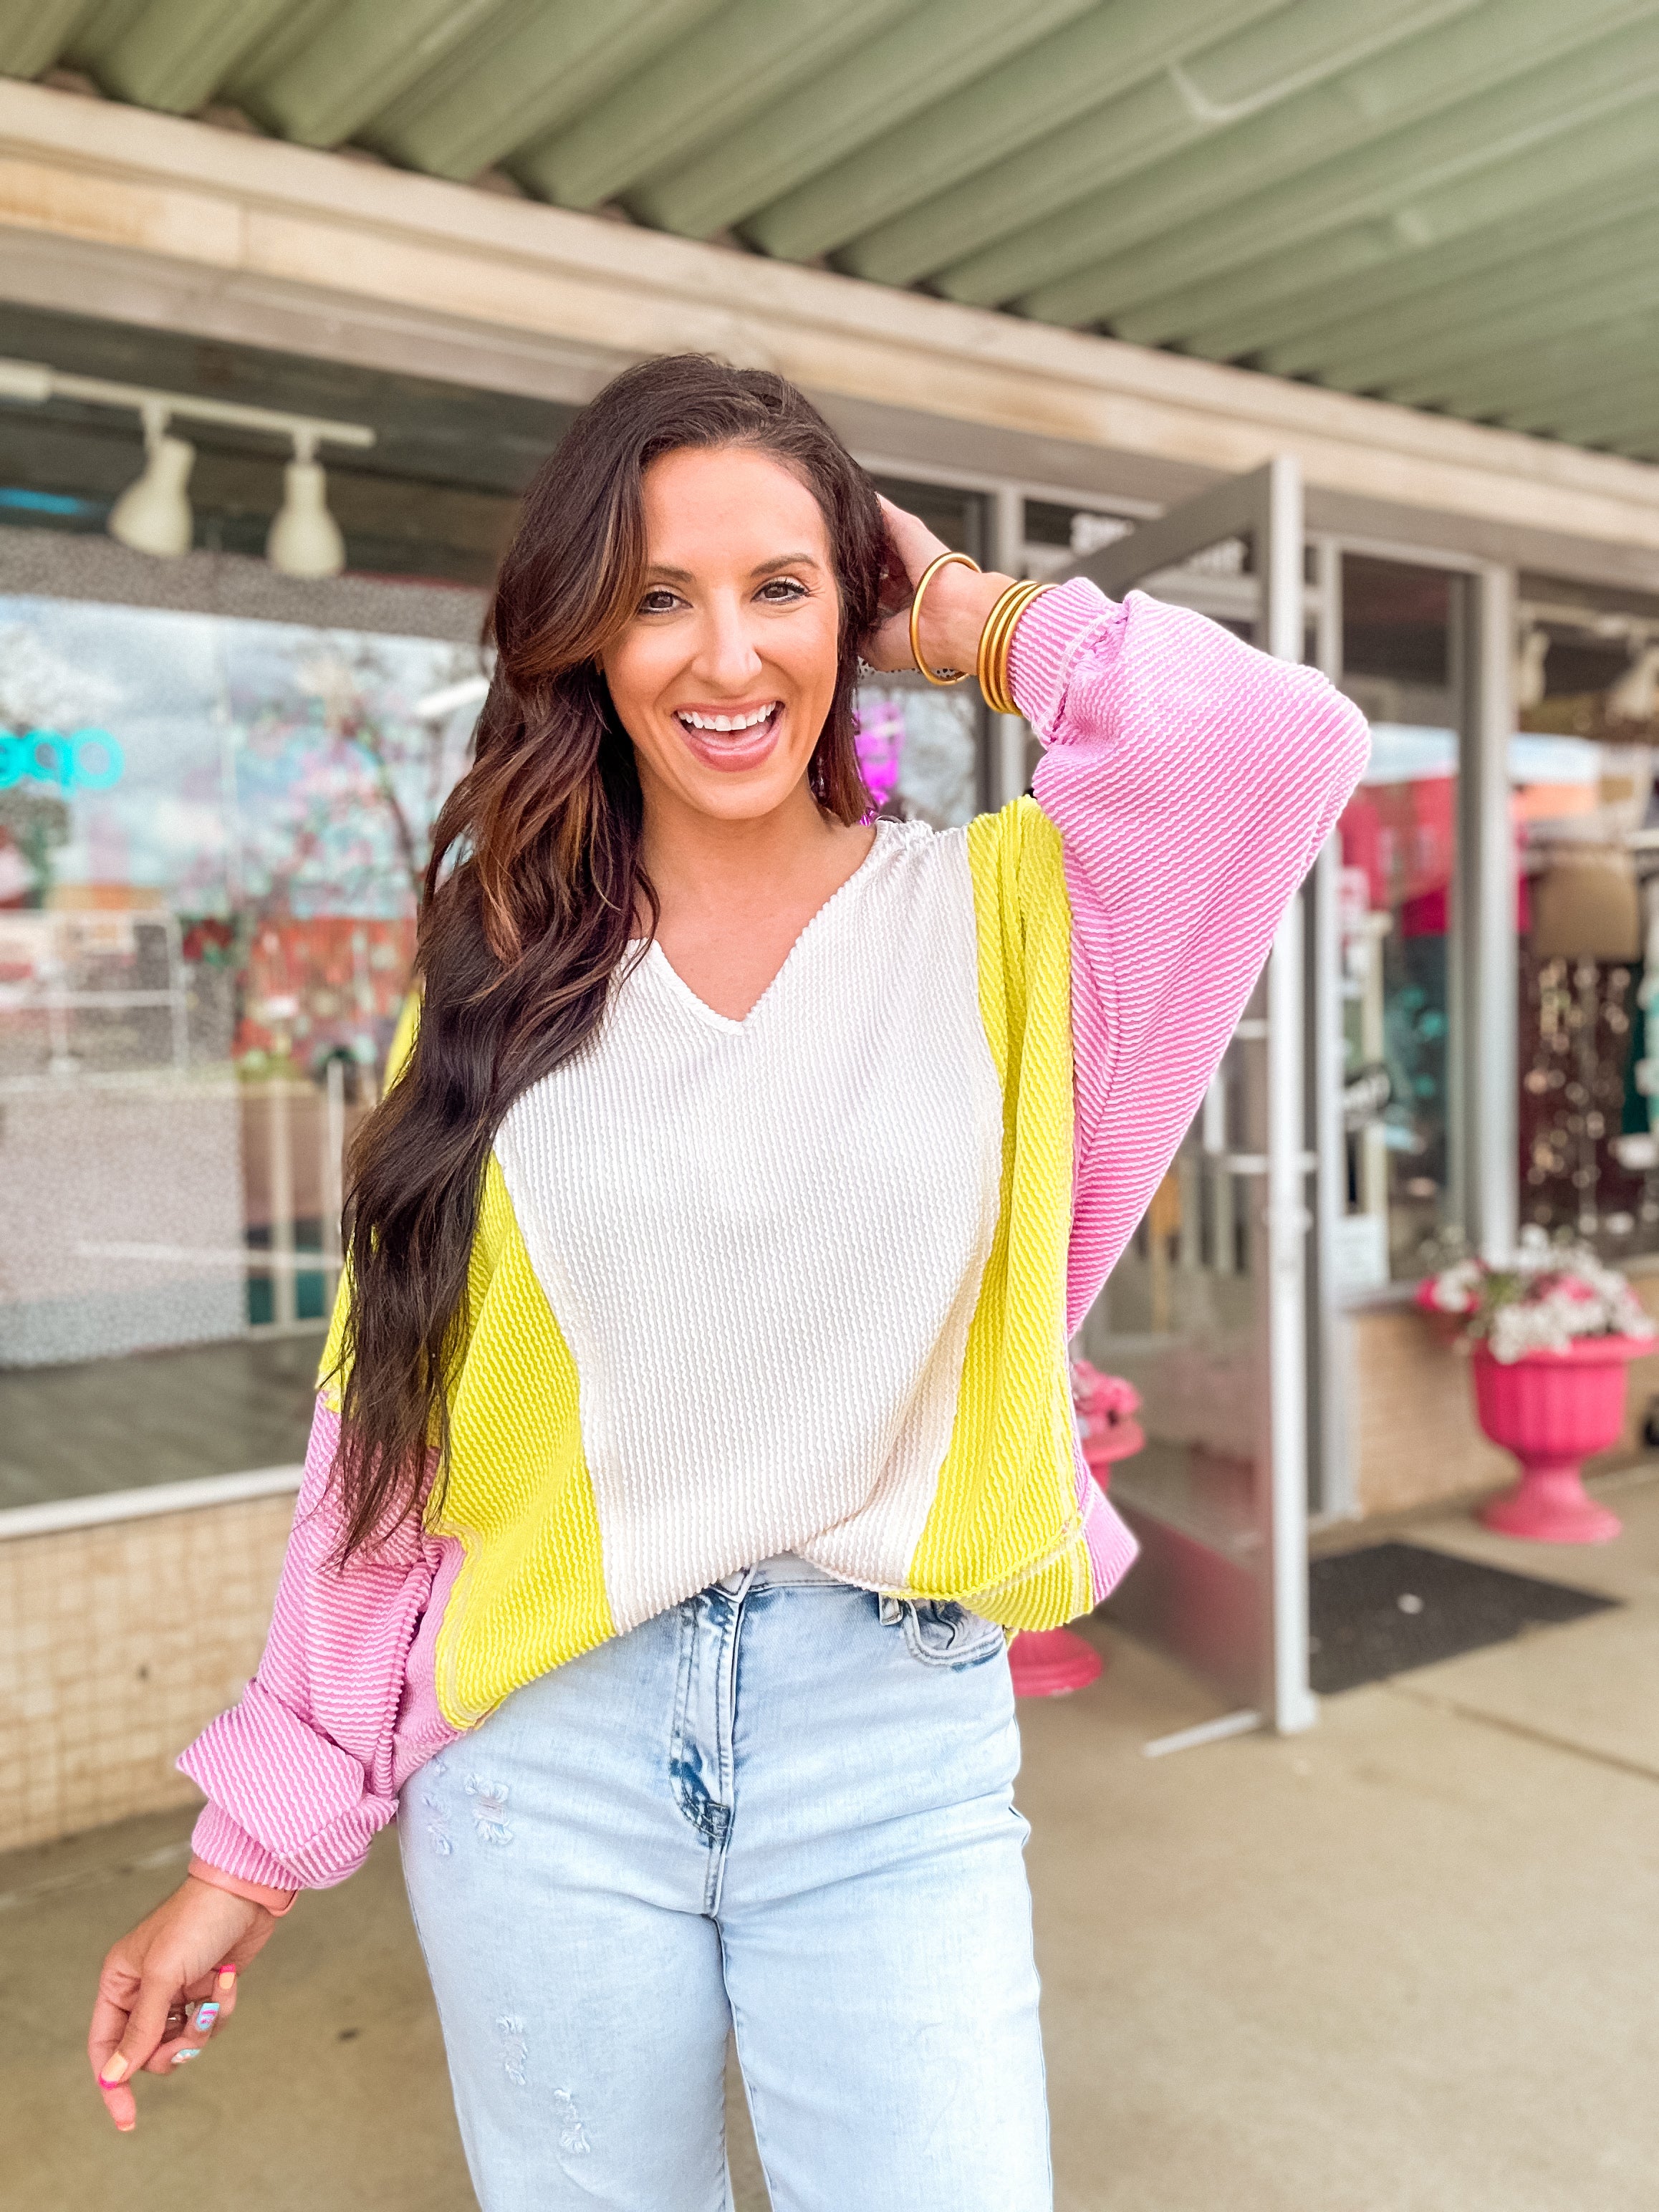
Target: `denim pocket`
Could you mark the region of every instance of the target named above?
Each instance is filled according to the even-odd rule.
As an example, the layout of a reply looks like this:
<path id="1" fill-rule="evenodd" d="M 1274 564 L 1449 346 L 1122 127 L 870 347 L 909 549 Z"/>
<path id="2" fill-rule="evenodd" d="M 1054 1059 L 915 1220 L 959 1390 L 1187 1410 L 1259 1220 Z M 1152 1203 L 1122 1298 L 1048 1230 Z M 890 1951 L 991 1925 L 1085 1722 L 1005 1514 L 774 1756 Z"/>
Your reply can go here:
<path id="1" fill-rule="evenodd" d="M 901 1616 L 903 1635 L 911 1656 L 924 1665 L 957 1669 L 983 1664 L 1006 1649 L 1006 1635 L 1000 1625 L 985 1620 L 958 1602 L 945 1601 L 907 1601 L 902 1603 Z"/>

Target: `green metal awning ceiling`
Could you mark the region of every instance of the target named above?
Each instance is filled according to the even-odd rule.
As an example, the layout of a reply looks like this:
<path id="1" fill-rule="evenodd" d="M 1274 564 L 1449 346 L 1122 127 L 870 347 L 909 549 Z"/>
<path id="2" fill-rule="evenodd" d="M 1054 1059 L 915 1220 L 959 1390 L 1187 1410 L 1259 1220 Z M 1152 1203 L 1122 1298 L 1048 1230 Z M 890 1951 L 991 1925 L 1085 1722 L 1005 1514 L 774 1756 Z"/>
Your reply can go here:
<path id="1" fill-rule="evenodd" d="M 1642 457 L 1659 459 L 1659 0 L 0 0 L 0 72 L 29 78 L 73 70 L 112 97 L 180 115 L 234 108 L 270 133 L 315 148 L 354 144 L 395 164 L 463 182 L 486 174 L 566 208 L 620 210 L 637 222 L 994 308 Z"/>

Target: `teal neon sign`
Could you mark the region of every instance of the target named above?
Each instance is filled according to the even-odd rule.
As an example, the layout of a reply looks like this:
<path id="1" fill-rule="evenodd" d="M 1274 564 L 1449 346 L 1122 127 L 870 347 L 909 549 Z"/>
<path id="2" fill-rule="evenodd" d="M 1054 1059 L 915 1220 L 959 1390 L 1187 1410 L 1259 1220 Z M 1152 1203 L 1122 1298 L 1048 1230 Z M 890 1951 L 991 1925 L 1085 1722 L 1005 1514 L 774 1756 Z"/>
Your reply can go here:
<path id="1" fill-rule="evenodd" d="M 123 750 L 109 731 L 87 726 L 68 735 L 42 727 L 24 732 L 0 732 L 0 791 L 27 780 L 54 785 L 65 793 L 107 791 L 120 780 L 125 769 Z"/>

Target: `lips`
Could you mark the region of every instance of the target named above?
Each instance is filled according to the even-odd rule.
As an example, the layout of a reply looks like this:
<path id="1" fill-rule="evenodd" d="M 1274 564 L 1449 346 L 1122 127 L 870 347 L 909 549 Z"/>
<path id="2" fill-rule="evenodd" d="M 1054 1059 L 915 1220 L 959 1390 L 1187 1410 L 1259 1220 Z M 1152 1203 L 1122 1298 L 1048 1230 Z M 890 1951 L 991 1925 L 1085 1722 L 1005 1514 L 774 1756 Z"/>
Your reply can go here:
<path id="1" fill-rule="evenodd" d="M 689 750 L 704 765 L 732 774 L 754 769 L 768 758 L 776 745 L 783 719 L 782 703 L 776 701 L 738 707 L 726 712 L 707 708 L 676 710 L 675 717 Z"/>

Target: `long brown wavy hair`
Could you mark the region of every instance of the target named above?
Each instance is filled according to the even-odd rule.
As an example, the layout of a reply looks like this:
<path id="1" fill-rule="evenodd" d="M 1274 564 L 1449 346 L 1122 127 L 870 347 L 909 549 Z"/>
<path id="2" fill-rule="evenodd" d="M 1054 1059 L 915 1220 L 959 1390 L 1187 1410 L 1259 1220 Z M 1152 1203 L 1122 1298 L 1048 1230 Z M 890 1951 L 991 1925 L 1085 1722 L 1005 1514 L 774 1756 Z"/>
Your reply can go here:
<path id="1" fill-rule="evenodd" d="M 341 1557 L 378 1544 L 441 1495 L 450 1461 L 447 1389 L 466 1340 L 468 1267 L 488 1155 L 502 1116 L 528 1087 L 576 1054 L 596 1030 L 641 916 L 659 911 L 641 860 L 643 802 L 632 746 L 615 713 L 599 659 L 637 609 L 647 559 L 641 481 L 653 460 L 678 449 L 746 448 L 775 456 L 813 492 L 823 515 L 840 592 L 838 665 L 832 702 L 809 767 L 810 788 L 823 811 L 850 825 L 873 806 L 856 760 L 853 698 L 860 643 L 878 620 L 889 548 L 874 488 L 811 403 L 781 376 L 684 355 L 649 361 L 616 377 L 585 410 L 530 486 L 484 629 L 498 655 L 469 768 L 438 815 L 416 949 L 422 1012 L 412 1057 L 350 1146 L 343 1227 L 349 1298 L 337 1372 L 343 1379 L 343 1443 L 334 1474 L 343 1507 Z"/>

